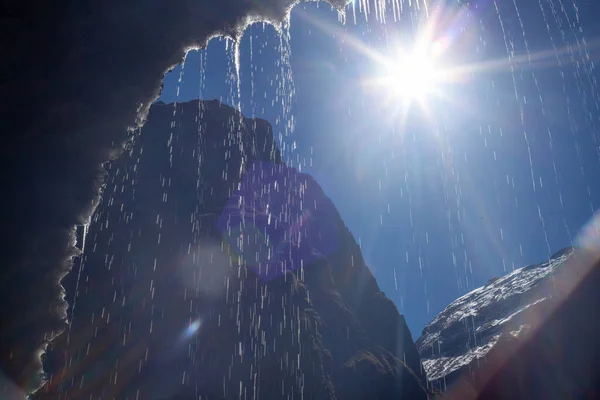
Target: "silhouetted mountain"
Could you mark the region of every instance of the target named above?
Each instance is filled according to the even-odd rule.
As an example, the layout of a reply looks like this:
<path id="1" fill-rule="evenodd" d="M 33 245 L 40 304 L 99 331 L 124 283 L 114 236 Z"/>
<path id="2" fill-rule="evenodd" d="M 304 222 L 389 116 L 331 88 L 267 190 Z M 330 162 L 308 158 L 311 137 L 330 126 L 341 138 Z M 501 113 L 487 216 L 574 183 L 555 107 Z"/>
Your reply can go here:
<path id="1" fill-rule="evenodd" d="M 226 0 L 212 1 L 184 0 L 176 3 L 144 0 L 69 1 L 24 3 L 14 0 L 4 1 L 0 35 L 2 39 L 3 59 L 0 77 L 0 120 L 3 139 L 0 149 L 0 176 L 3 194 L 0 220 L 4 229 L 0 243 L 2 258 L 0 304 L 0 377 L 6 376 L 8 384 L 0 384 L 0 397 L 5 396 L 13 381 L 27 393 L 37 389 L 41 384 L 40 356 L 47 344 L 64 331 L 67 305 L 59 282 L 71 269 L 78 250 L 75 244 L 75 228 L 86 224 L 98 202 L 105 175 L 102 164 L 118 156 L 127 137 L 127 128 L 141 126 L 152 101 L 158 97 L 165 72 L 183 60 L 189 48 L 205 46 L 209 38 L 220 34 L 239 35 L 247 23 L 261 20 L 282 21 L 296 0 Z M 346 0 L 328 0 L 333 5 L 342 8 Z"/>
<path id="2" fill-rule="evenodd" d="M 600 395 L 598 384 L 600 346 L 596 336 L 600 326 L 599 314 L 600 298 L 597 288 L 600 284 L 600 267 L 596 253 L 568 248 L 553 255 L 549 261 L 519 269 L 463 296 L 446 307 L 424 330 L 417 342 L 432 388 L 449 391 L 445 398 L 458 399 L 595 399 Z"/>
<path id="3" fill-rule="evenodd" d="M 418 399 L 428 398 L 419 356 L 403 317 L 382 293 L 362 257 L 360 249 L 331 202 L 312 178 L 284 165 L 267 121 L 246 119 L 240 113 L 217 102 L 192 102 L 174 105 L 154 104 L 147 122 L 126 153 L 111 164 L 103 197 L 87 234 L 82 262 L 66 281 L 67 293 L 75 293 L 70 330 L 58 339 L 48 357 L 54 369 L 49 385 L 34 396 L 38 399 L 137 398 L 146 400 L 207 398 Z"/>

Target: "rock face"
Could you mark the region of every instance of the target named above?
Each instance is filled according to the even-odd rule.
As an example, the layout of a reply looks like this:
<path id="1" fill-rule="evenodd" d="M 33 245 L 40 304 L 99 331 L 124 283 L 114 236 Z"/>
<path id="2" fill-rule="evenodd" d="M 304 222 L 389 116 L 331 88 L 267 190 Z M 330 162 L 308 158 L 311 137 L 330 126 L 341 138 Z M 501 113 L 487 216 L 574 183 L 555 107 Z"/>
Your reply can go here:
<path id="1" fill-rule="evenodd" d="M 417 351 L 403 317 L 381 291 L 363 259 L 359 248 L 332 204 L 312 177 L 284 166 L 266 121 L 246 119 L 234 110 L 219 103 L 195 101 L 174 106 L 158 103 L 151 108 L 148 122 L 123 157 L 110 164 L 105 193 L 85 239 L 85 257 L 64 284 L 75 294 L 70 331 L 58 339 L 46 362 L 53 375 L 49 384 L 34 396 L 38 399 L 179 399 L 216 398 L 395 399 L 426 399 L 425 378 Z"/>
<path id="2" fill-rule="evenodd" d="M 457 399 L 587 399 L 598 398 L 600 369 L 598 358 L 600 351 L 597 336 L 600 326 L 600 298 L 597 288 L 600 283 L 600 266 L 597 253 L 581 250 L 565 249 L 552 257 L 548 262 L 519 269 L 463 296 L 451 304 L 428 325 L 417 342 L 432 387 L 449 391 L 444 398 Z"/>
<path id="3" fill-rule="evenodd" d="M 416 341 L 428 378 L 435 388 L 444 389 L 458 378 L 466 366 L 486 355 L 498 340 L 503 332 L 509 332 L 516 336 L 527 327 L 528 321 L 523 320 L 524 311 L 551 296 L 551 292 L 535 290 L 543 280 L 551 277 L 554 270 L 562 265 L 570 252 L 569 248 L 554 255 L 548 262 L 518 269 L 503 277 L 491 279 L 485 286 L 476 289 L 455 300 L 433 319 L 424 329 L 421 337 Z"/>

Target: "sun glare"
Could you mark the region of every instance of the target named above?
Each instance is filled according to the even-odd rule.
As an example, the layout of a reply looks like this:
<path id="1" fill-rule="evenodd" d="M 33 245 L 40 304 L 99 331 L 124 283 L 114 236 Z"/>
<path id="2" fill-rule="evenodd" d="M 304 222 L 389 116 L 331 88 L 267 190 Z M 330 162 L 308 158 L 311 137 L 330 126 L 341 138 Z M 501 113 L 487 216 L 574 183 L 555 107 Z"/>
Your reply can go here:
<path id="1" fill-rule="evenodd" d="M 399 116 L 402 120 L 406 119 L 415 102 L 427 117 L 434 117 L 436 109 L 433 103 L 438 101 L 449 102 L 461 105 L 465 102 L 455 90 L 457 84 L 471 80 L 475 74 L 510 67 L 505 60 L 480 64 L 461 61 L 460 49 L 455 50 L 456 46 L 461 47 L 468 41 L 476 39 L 466 34 L 465 26 L 469 21 L 469 12 L 467 7 L 446 6 L 443 0 L 426 0 L 426 5 L 409 34 L 398 37 L 387 37 L 385 48 L 373 48 L 370 44 L 364 43 L 361 39 L 307 14 L 297 13 L 306 21 L 324 31 L 340 37 L 346 45 L 350 46 L 370 60 L 372 67 L 370 72 L 360 77 L 366 95 L 372 95 L 375 100 L 391 110 L 390 115 Z M 531 62 L 530 58 L 523 62 Z"/>
<path id="2" fill-rule="evenodd" d="M 391 60 L 386 67 L 386 71 L 381 78 L 380 82 L 390 93 L 395 98 L 400 98 L 407 102 L 411 102 L 414 100 L 421 102 L 425 101 L 426 97 L 436 90 L 440 77 L 435 58 L 425 50 L 417 50 L 412 52 L 403 52 L 397 57 Z"/>
<path id="3" fill-rule="evenodd" d="M 415 105 L 429 117 L 435 115 L 435 101 L 453 101 L 453 89 L 457 83 L 463 81 L 469 71 L 464 68 L 458 68 L 460 64 L 455 53 L 449 50 L 462 38 L 460 27 L 464 20 L 463 9 L 452 10 L 440 5 L 435 7 L 429 7 L 425 16 L 419 22 L 412 34 L 394 39 L 387 44 L 386 48 L 378 50 L 366 49 L 363 44 L 357 43 L 356 47 L 364 52 L 375 63 L 371 75 L 364 78 L 365 87 L 369 90 L 374 89 L 373 94 L 403 119 L 407 118 L 411 107 Z"/>
<path id="4" fill-rule="evenodd" d="M 365 84 L 373 89 L 375 95 L 380 97 L 383 101 L 404 119 L 408 114 L 413 105 L 417 105 L 427 116 L 431 116 L 434 108 L 432 102 L 441 99 L 448 100 L 447 85 L 453 81 L 456 75 L 448 66 L 446 57 L 449 43 L 442 34 L 437 40 L 434 36 L 436 25 L 432 23 L 417 34 L 412 43 L 398 43 L 392 44 L 384 51 L 371 58 L 376 62 L 372 77 L 365 79 Z"/>

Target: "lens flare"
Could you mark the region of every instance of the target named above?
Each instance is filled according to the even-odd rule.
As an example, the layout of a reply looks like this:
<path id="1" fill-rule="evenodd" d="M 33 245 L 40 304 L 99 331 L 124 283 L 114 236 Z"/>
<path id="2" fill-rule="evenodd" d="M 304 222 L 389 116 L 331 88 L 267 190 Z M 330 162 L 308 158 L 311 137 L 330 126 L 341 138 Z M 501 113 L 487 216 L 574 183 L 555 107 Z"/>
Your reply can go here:
<path id="1" fill-rule="evenodd" d="M 199 319 L 192 321 L 186 328 L 184 332 L 184 338 L 190 338 L 194 336 L 199 330 L 201 326 L 201 321 Z"/>

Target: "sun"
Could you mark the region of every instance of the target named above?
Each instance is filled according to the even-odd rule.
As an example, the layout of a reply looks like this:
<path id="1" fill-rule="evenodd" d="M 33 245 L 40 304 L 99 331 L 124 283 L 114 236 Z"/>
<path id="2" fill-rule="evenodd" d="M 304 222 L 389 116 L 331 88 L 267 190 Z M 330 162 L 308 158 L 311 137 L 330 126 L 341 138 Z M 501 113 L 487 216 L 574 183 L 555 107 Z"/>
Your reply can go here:
<path id="1" fill-rule="evenodd" d="M 362 78 L 368 93 L 372 95 L 405 121 L 415 104 L 427 117 L 435 117 L 437 107 L 443 102 L 455 102 L 454 95 L 461 95 L 455 91 L 458 84 L 464 81 L 470 71 L 461 66 L 460 56 L 455 47 L 463 37 L 461 27 L 465 17 L 462 9 L 451 10 L 441 5 L 429 7 L 427 12 L 422 16 L 410 32 L 390 37 L 383 48 L 374 49 L 365 49 L 364 45 L 358 44 L 357 48 L 364 51 L 372 63 L 372 70 Z"/>
<path id="2" fill-rule="evenodd" d="M 467 28 L 472 19 L 470 9 L 463 5 L 457 7 L 448 5 L 442 0 L 424 0 L 422 8 L 413 16 L 411 11 L 411 28 L 406 30 L 386 31 L 385 40 L 377 44 L 365 43 L 361 38 L 307 14 L 299 13 L 302 18 L 312 25 L 339 38 L 346 46 L 350 46 L 364 57 L 368 70 L 362 71 L 358 77 L 364 95 L 386 109 L 386 115 L 405 123 L 415 103 L 427 118 L 435 118 L 441 104 L 450 102 L 454 106 L 463 107 L 465 102 L 457 88 L 464 83 L 473 80 L 476 75 L 488 71 L 512 67 L 503 60 L 481 63 L 472 63 L 462 59 L 464 55 L 459 51 L 471 41 L 476 39 Z M 532 62 L 530 57 L 523 62 Z"/>
<path id="3" fill-rule="evenodd" d="M 407 44 L 401 43 L 390 44 L 388 48 L 372 58 L 375 62 L 370 76 L 365 77 L 364 82 L 368 88 L 386 107 L 390 107 L 403 118 L 407 117 L 414 104 L 427 116 L 431 116 L 434 109 L 434 102 L 448 97 L 446 91 L 453 80 L 453 73 L 447 64 L 445 57 L 446 49 L 442 40 L 432 40 L 431 34 L 422 34 Z"/>
<path id="4" fill-rule="evenodd" d="M 432 94 L 438 90 L 442 80 L 442 71 L 440 67 L 437 63 L 436 57 L 427 49 L 416 49 L 409 52 L 400 50 L 398 55 L 389 59 L 384 67 L 384 71 L 379 79 L 379 83 L 389 95 L 396 99 L 400 99 L 408 103 L 415 101 L 422 103 Z"/>

